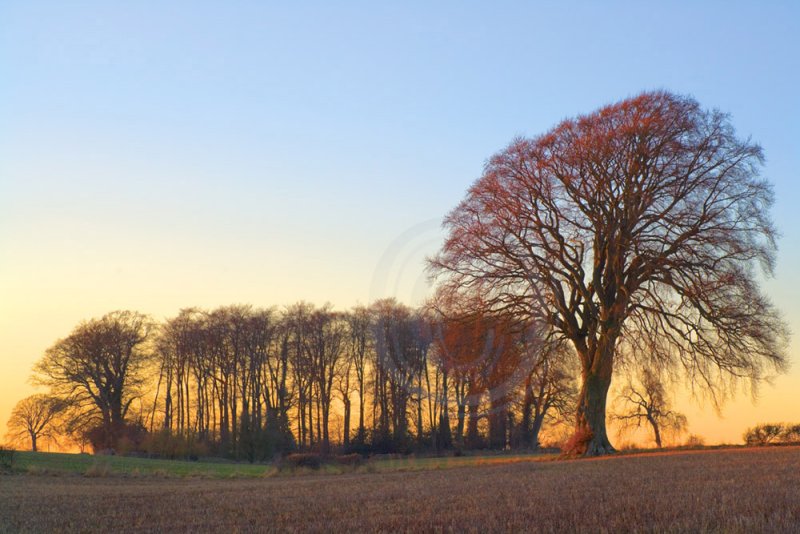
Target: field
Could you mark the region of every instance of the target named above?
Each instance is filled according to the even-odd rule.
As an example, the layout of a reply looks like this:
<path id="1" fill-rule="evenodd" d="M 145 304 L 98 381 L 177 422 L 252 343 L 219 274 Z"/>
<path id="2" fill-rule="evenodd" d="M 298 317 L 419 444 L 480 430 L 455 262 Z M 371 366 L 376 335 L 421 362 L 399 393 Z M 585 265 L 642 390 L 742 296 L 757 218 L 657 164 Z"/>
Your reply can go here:
<path id="1" fill-rule="evenodd" d="M 111 462 L 128 462 L 132 459 L 109 459 L 109 467 L 97 469 L 92 458 L 74 457 L 87 462 L 89 473 L 80 465 L 71 472 L 41 468 L 33 474 L 0 475 L 0 532 L 71 531 L 90 532 L 127 531 L 461 531 L 625 532 L 630 531 L 707 532 L 800 531 L 800 447 L 729 449 L 630 455 L 595 460 L 543 461 L 541 457 L 458 458 L 375 462 L 346 473 L 285 475 L 257 466 L 219 464 L 215 467 L 187 463 L 186 476 L 178 476 L 171 462 L 143 472 L 144 467 L 111 467 Z M 23 457 L 21 462 L 38 462 L 43 455 Z M 63 465 L 66 459 L 53 456 L 53 465 Z"/>

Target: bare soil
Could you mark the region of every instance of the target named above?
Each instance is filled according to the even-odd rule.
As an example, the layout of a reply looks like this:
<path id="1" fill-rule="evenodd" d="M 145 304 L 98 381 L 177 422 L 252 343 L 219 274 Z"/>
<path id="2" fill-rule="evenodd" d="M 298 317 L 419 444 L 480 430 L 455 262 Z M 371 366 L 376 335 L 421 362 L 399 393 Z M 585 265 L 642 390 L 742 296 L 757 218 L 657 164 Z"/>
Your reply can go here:
<path id="1" fill-rule="evenodd" d="M 123 477 L 91 478 L 82 476 L 0 475 L 0 532 L 191 532 L 214 531 L 237 532 L 265 531 L 488 532 L 505 531 L 554 532 L 800 532 L 800 447 L 677 452 L 623 456 L 597 460 L 521 462 L 410 472 L 364 473 L 247 479 L 139 478 Z"/>

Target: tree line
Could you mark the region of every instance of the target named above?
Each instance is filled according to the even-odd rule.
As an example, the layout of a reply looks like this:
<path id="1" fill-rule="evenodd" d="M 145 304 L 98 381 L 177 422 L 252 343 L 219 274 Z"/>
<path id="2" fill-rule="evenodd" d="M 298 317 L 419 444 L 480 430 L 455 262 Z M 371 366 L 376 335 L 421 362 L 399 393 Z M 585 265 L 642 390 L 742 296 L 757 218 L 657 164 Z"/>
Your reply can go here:
<path id="1" fill-rule="evenodd" d="M 53 344 L 34 368 L 34 381 L 51 391 L 28 402 L 48 416 L 20 418 L 33 424 L 20 426 L 35 441 L 38 425 L 50 432 L 57 415 L 61 433 L 77 443 L 90 445 L 96 450 L 138 451 L 167 456 L 210 454 L 255 461 L 292 451 L 379 453 L 446 450 L 454 448 L 538 448 L 542 427 L 565 416 L 575 395 L 574 376 L 563 344 L 553 342 L 515 318 L 474 308 L 434 305 L 414 309 L 390 298 L 346 311 L 301 302 L 280 310 L 239 305 L 207 310 L 188 308 L 158 324 L 142 313 L 121 310 L 80 324 L 69 335 Z M 338 433 L 331 433 L 334 413 Z"/>

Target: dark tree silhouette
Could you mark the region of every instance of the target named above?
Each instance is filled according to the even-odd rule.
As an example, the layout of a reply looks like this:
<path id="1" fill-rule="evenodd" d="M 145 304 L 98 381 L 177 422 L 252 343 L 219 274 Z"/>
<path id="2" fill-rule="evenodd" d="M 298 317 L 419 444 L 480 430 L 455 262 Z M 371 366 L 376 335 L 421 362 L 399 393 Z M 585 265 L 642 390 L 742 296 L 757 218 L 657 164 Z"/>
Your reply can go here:
<path id="1" fill-rule="evenodd" d="M 373 330 L 370 310 L 362 306 L 356 306 L 345 316 L 348 323 L 348 335 L 347 344 L 348 356 L 347 360 L 351 362 L 355 371 L 359 401 L 359 417 L 356 441 L 361 445 L 365 444 L 366 434 L 365 415 L 368 371 L 371 349 L 370 343 Z"/>
<path id="2" fill-rule="evenodd" d="M 521 444 L 526 447 L 535 449 L 539 447 L 539 435 L 547 420 L 558 422 L 571 410 L 577 393 L 575 375 L 568 359 L 572 357 L 572 352 L 564 341 L 543 343 L 541 355 L 537 358 L 525 381 L 522 397 L 520 431 Z"/>
<path id="3" fill-rule="evenodd" d="M 758 175 L 763 158 L 760 146 L 737 137 L 726 114 L 703 110 L 694 99 L 665 92 L 648 92 L 562 123 L 540 137 L 516 140 L 489 160 L 482 177 L 470 189 L 465 200 L 444 219 L 449 233 L 441 252 L 431 260 L 431 267 L 443 282 L 463 291 L 480 291 L 495 309 L 508 308 L 545 324 L 574 345 L 581 367 L 582 381 L 570 454 L 596 455 L 614 452 L 606 432 L 606 404 L 619 342 L 624 334 L 649 350 L 630 352 L 645 365 L 683 367 L 690 380 L 709 388 L 719 388 L 727 377 L 757 382 L 768 368 L 780 370 L 785 366 L 786 327 L 768 299 L 760 291 L 754 267 L 759 265 L 770 275 L 775 255 L 775 232 L 770 216 L 773 195 L 770 185 Z"/>
<path id="4" fill-rule="evenodd" d="M 82 420 L 97 420 L 99 425 L 96 430 L 101 437 L 95 445 L 101 448 L 115 448 L 125 428 L 125 419 L 131 404 L 140 394 L 140 386 L 144 383 L 147 364 L 151 361 L 151 353 L 146 350 L 146 342 L 151 334 L 152 324 L 147 316 L 132 311 L 116 311 L 97 319 L 82 323 L 67 337 L 56 342 L 34 367 L 34 380 L 37 384 L 49 386 L 54 395 L 70 403 L 71 408 L 80 411 Z"/>
<path id="5" fill-rule="evenodd" d="M 318 437 L 323 452 L 329 452 L 330 448 L 329 422 L 331 405 L 333 398 L 334 379 L 341 364 L 346 336 L 346 322 L 342 320 L 341 315 L 333 311 L 330 304 L 312 311 L 305 319 L 306 323 L 305 343 L 303 348 L 308 356 L 318 411 L 317 416 L 318 420 L 321 424 L 321 429 L 318 428 Z"/>
<path id="6" fill-rule="evenodd" d="M 630 381 L 618 397 L 619 410 L 613 414 L 613 419 L 619 423 L 621 433 L 640 427 L 644 424 L 649 425 L 653 431 L 653 437 L 657 447 L 661 449 L 664 430 L 676 432 L 685 430 L 687 421 L 684 415 L 670 409 L 670 402 L 663 383 L 659 376 L 650 371 L 644 371 L 637 385 Z"/>
<path id="7" fill-rule="evenodd" d="M 7 425 L 9 438 L 16 442 L 26 439 L 30 440 L 31 448 L 34 452 L 38 450 L 38 443 L 42 438 L 54 439 L 56 432 L 55 423 L 68 405 L 62 400 L 49 395 L 35 394 L 20 400 L 13 409 Z"/>

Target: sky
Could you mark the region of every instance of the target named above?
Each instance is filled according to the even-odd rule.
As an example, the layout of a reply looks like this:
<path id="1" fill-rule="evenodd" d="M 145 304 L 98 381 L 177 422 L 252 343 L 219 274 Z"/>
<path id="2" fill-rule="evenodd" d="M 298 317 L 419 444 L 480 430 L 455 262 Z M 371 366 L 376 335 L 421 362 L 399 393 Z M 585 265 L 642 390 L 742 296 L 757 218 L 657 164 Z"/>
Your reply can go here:
<path id="1" fill-rule="evenodd" d="M 28 381 L 32 363 L 79 322 L 118 309 L 135 309 L 163 320 L 184 307 L 249 303 L 259 306 L 285 305 L 302 300 L 344 308 L 388 295 L 413 305 L 427 294 L 424 259 L 442 244 L 441 219 L 465 194 L 488 158 L 517 136 L 541 134 L 562 120 L 652 88 L 693 95 L 703 106 L 729 112 L 738 133 L 761 143 L 767 158 L 764 174 L 775 187 L 774 219 L 781 233 L 776 274 L 763 285 L 795 333 L 790 348 L 791 372 L 762 387 L 757 402 L 743 394 L 717 411 L 682 394 L 676 402 L 689 418 L 690 430 L 710 442 L 738 442 L 746 427 L 765 421 L 800 421 L 800 224 L 800 149 L 800 36 L 800 2 L 396 2 L 63 2 L 9 1 L 0 2 L 0 430 L 17 400 L 35 391 Z"/>

